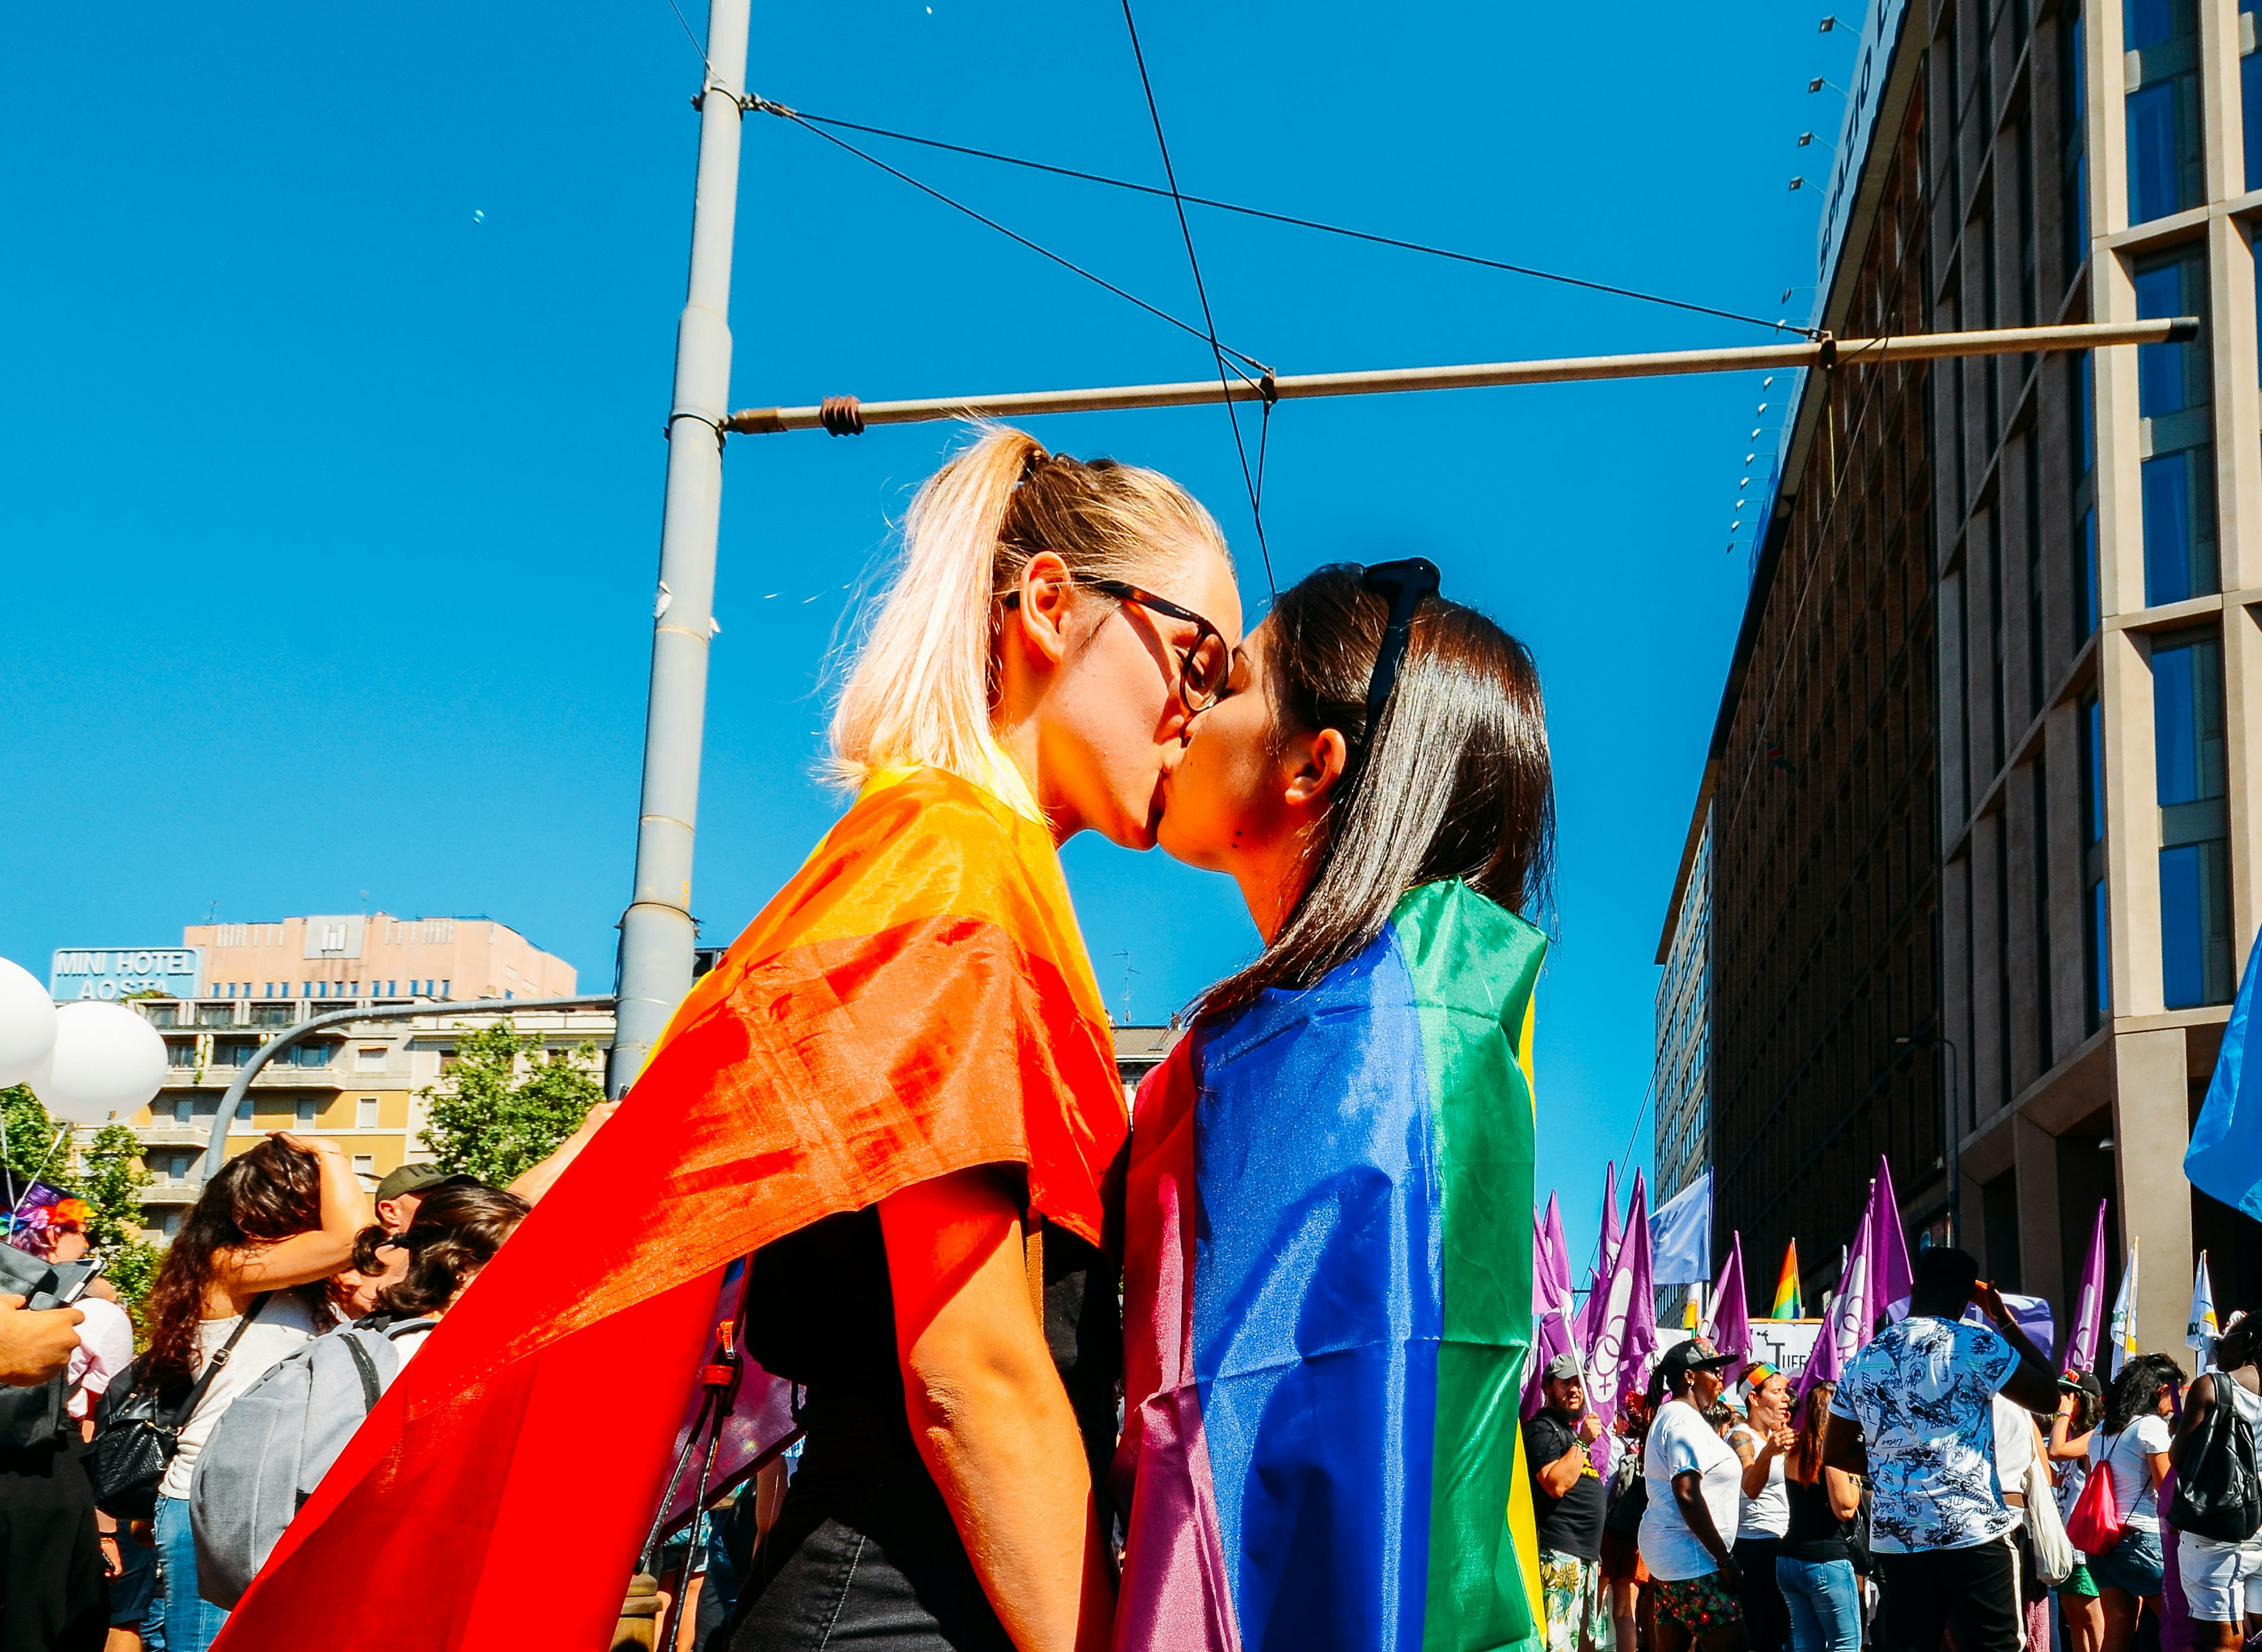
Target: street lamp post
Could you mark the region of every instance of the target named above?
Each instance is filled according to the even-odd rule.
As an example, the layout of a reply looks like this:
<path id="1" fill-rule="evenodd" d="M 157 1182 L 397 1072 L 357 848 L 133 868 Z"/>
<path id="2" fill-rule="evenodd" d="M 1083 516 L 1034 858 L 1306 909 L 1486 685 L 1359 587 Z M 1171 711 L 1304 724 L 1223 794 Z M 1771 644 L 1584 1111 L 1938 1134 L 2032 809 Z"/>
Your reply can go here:
<path id="1" fill-rule="evenodd" d="M 1947 1222 L 1948 1241 L 1952 1246 L 1960 1241 L 1960 1142 L 1963 1124 L 1960 1095 L 1960 1054 L 1955 1042 L 1939 1034 L 1904 1034 L 1893 1040 L 1897 1046 L 1923 1047 L 1938 1046 L 1945 1049 L 1949 1059 L 1950 1083 L 1947 1097 L 1946 1117 L 1947 1132 L 1943 1143 L 1949 1182 Z"/>
<path id="2" fill-rule="evenodd" d="M 608 1094 L 624 1095 L 692 980 L 697 929 L 690 909 L 696 810 L 722 483 L 721 447 L 728 409 L 731 340 L 727 320 L 749 22 L 749 0 L 710 0 L 688 291 L 679 326 L 657 595 L 652 612 L 652 650 L 634 887 L 620 924 L 616 1035 L 609 1066 Z"/>

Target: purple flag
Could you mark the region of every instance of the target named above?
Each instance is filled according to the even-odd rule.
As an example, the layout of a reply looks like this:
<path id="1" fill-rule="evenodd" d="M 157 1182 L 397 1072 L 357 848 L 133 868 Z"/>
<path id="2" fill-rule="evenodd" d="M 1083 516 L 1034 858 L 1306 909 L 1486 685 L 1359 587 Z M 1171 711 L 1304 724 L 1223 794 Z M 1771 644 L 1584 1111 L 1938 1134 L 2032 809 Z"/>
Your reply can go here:
<path id="1" fill-rule="evenodd" d="M 1622 1231 L 1617 1221 L 1615 1160 L 1606 1166 L 1606 1182 L 1598 1244 L 1599 1263 L 1590 1272 L 1586 1302 L 1573 1321 L 1573 1337 L 1582 1357 L 1590 1354 L 1604 1322 L 1611 1274 L 1617 1261 Z"/>
<path id="2" fill-rule="evenodd" d="M 2100 1200 L 2081 1278 L 2079 1292 L 2071 1324 L 2064 1365 L 2068 1371 L 2093 1372 L 2103 1324 L 2106 1261 L 2106 1231 L 2107 1201 Z"/>
<path id="3" fill-rule="evenodd" d="M 1600 1272 L 1606 1279 L 1615 1268 L 1622 1241 L 1623 1231 L 1618 1221 L 1615 1163 L 1613 1160 L 1606 1165 L 1606 1188 L 1602 1216 L 1601 1241 L 1602 1249 Z"/>
<path id="4" fill-rule="evenodd" d="M 1557 1195 L 1552 1189 L 1545 1214 L 1536 1224 L 1535 1239 L 1534 1312 L 1552 1311 L 1567 1315 L 1572 1306 L 1571 1268 Z"/>
<path id="5" fill-rule="evenodd" d="M 1837 1382 L 1853 1354 L 1869 1339 L 1869 1328 L 1874 1320 L 1874 1298 L 1869 1289 L 1873 1251 L 1872 1210 L 1865 1207 L 1854 1246 L 1848 1253 L 1838 1292 L 1832 1296 L 1812 1354 L 1796 1390 L 1800 1398 L 1818 1382 Z"/>
<path id="6" fill-rule="evenodd" d="M 1607 1434 L 1619 1411 L 1621 1395 L 1645 1382 L 1655 1340 L 1653 1289 L 1648 1275 L 1646 1193 L 1638 1172 L 1630 1203 L 1625 1239 L 1606 1282 L 1596 1293 L 1603 1304 L 1593 1343 L 1587 1358 L 1587 1396 Z"/>
<path id="7" fill-rule="evenodd" d="M 1887 1160 L 1881 1153 L 1877 1175 L 1872 1184 L 1869 1209 L 1870 1265 L 1867 1307 L 1872 1325 L 1879 1313 L 1890 1315 L 1896 1321 L 1905 1316 L 1913 1285 L 1913 1268 Z M 1862 1340 L 1869 1340 L 1866 1328 Z"/>
<path id="8" fill-rule="evenodd" d="M 1718 1278 L 1707 1334 L 1717 1351 L 1742 1358 L 1749 1354 L 1753 1345 L 1740 1247 L 1740 1236 L 1739 1232 L 1733 1236 L 1731 1252 Z"/>

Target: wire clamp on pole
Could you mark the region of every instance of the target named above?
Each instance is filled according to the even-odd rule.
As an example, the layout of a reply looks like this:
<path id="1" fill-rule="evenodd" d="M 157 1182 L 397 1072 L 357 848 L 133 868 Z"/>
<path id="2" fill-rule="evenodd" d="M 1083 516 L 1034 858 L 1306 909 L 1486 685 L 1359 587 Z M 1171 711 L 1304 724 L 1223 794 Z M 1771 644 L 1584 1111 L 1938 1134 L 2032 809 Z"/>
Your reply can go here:
<path id="1" fill-rule="evenodd" d="M 719 452 L 724 446 L 726 433 L 724 424 L 698 414 L 687 412 L 676 412 L 672 413 L 662 432 L 664 439 L 673 440 L 673 423 L 678 420 L 690 420 L 710 428 L 714 434 Z"/>
<path id="2" fill-rule="evenodd" d="M 832 437 L 860 435 L 865 433 L 866 424 L 858 399 L 854 396 L 827 396 L 820 403 L 818 417 L 820 426 Z"/>
<path id="3" fill-rule="evenodd" d="M 1258 391 L 1268 410 L 1279 399 L 1277 379 L 1273 370 L 1268 368 L 1264 370 L 1257 384 Z"/>
<path id="4" fill-rule="evenodd" d="M 1819 347 L 1818 365 L 1826 373 L 1833 371 L 1837 363 L 1838 346 L 1836 339 L 1826 328 L 1819 331 L 1815 339 Z"/>

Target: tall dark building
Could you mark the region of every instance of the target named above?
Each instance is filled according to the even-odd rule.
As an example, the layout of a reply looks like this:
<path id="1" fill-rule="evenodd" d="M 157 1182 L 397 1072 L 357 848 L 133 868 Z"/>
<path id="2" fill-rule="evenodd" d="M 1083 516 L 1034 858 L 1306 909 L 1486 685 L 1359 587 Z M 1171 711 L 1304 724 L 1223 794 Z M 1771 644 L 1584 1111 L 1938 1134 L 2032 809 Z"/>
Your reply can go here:
<path id="1" fill-rule="evenodd" d="M 1957 1235 L 2007 1285 L 2069 1304 L 2099 1199 L 2108 1199 L 2113 1255 L 2142 1240 L 2141 1340 L 2179 1350 L 2195 1249 L 2208 1248 L 2220 1304 L 2262 1308 L 2262 1228 L 2187 1189 L 2180 1160 L 2262 902 L 2262 467 L 2252 224 L 2262 206 L 2262 74 L 2251 13 L 2215 0 L 2138 0 L 2042 8 L 2026 0 L 1875 4 L 1825 217 L 1819 321 L 1841 336 L 2185 314 L 2203 320 L 2197 343 L 1808 374 L 1797 392 L 1697 810 L 1711 839 L 1712 1149 L 1721 1238 L 1740 1227 L 1753 1262 L 1798 1235 L 1812 1291 L 1833 1285 L 1878 1153 L 1890 1159 L 1910 1229 L 1943 1232 L 1955 1186 Z"/>

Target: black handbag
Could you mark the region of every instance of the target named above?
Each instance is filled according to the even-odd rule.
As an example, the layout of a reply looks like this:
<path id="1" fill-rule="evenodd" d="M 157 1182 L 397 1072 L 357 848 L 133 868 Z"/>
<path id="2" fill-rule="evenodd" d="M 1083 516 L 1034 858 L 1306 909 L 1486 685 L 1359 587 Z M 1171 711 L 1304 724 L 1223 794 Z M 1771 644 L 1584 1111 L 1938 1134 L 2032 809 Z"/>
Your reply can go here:
<path id="1" fill-rule="evenodd" d="M 2182 1454 L 2186 1462 L 2177 1471 L 2177 1490 L 2168 1518 L 2176 1529 L 2221 1542 L 2244 1542 L 2262 1529 L 2262 1475 L 2258 1475 L 2256 1435 L 2252 1425 L 2241 1414 L 2235 1397 L 2227 1390 L 2236 1381 L 2229 1373 L 2211 1373 L 2216 1397 Z"/>
<path id="2" fill-rule="evenodd" d="M 213 1354 L 195 1382 L 171 1399 L 146 1381 L 145 1355 L 138 1357 L 103 1395 L 96 1409 L 97 1433 L 83 1456 L 97 1507 L 118 1519 L 152 1519 L 158 1488 L 177 1449 L 179 1435 L 240 1340 L 270 1300 L 263 1293 L 256 1299 L 222 1347 Z"/>

